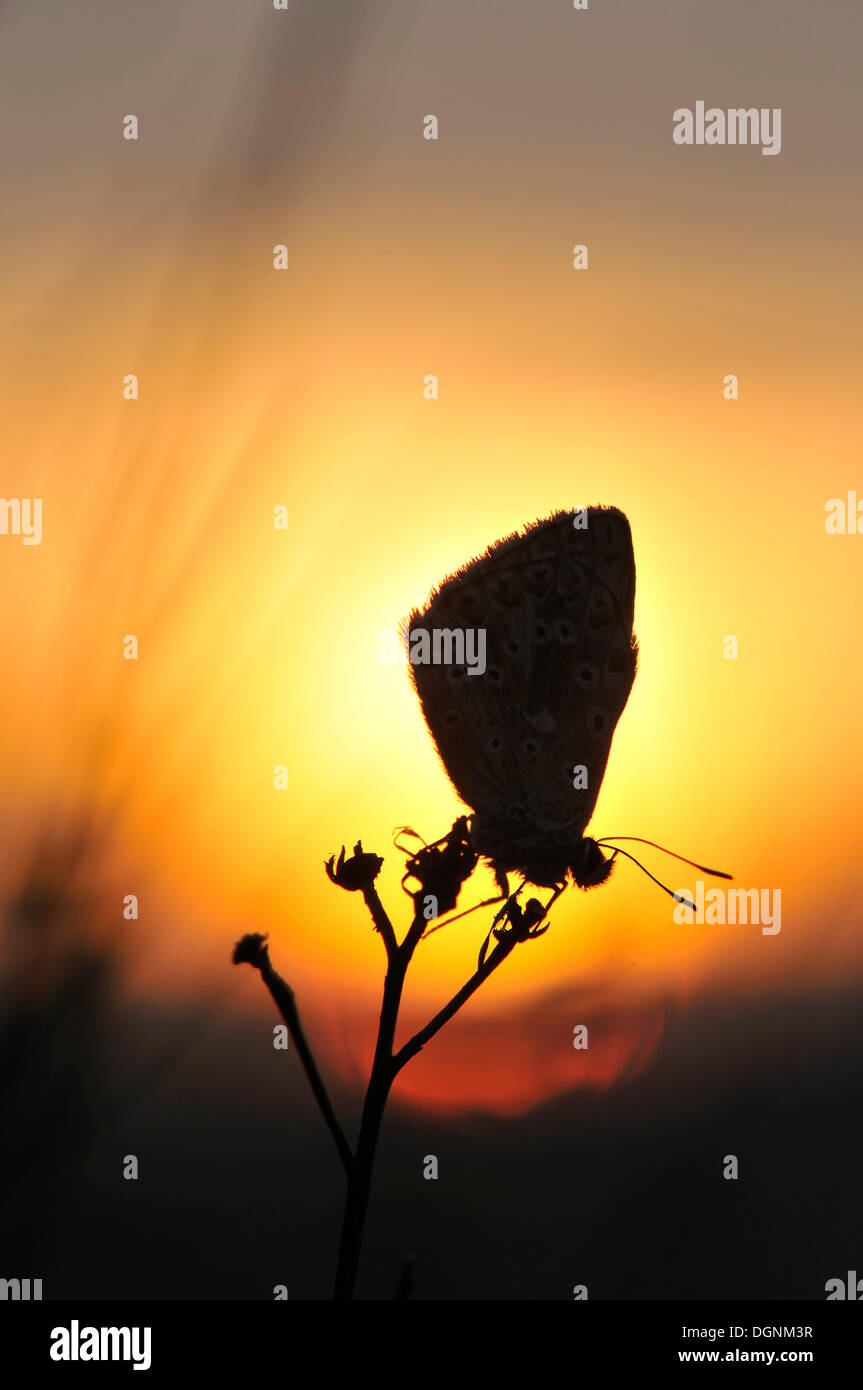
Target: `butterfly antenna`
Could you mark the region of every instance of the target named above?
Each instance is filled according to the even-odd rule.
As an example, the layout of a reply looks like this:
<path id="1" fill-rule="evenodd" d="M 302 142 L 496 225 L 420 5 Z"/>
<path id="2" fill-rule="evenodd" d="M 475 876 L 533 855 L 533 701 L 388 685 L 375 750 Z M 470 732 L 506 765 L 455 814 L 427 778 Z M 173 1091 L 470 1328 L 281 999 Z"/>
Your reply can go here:
<path id="1" fill-rule="evenodd" d="M 707 874 L 728 879 L 734 879 L 731 874 L 704 866 L 642 837 L 622 836 L 605 837 L 601 840 L 596 842 L 600 845 L 608 845 L 613 848 L 612 841 L 619 840 L 641 843 L 657 849 L 666 854 L 694 867 Z"/>
<path id="2" fill-rule="evenodd" d="M 622 854 L 638 866 L 645 874 L 674 900 L 684 904 L 694 911 L 696 910 L 695 904 L 689 898 L 670 889 L 647 870 L 645 866 L 632 855 L 616 846 L 609 846 L 612 850 L 612 861 L 617 854 Z M 721 875 L 725 877 L 731 877 L 728 875 Z M 637 837 L 625 837 L 630 839 Z"/>

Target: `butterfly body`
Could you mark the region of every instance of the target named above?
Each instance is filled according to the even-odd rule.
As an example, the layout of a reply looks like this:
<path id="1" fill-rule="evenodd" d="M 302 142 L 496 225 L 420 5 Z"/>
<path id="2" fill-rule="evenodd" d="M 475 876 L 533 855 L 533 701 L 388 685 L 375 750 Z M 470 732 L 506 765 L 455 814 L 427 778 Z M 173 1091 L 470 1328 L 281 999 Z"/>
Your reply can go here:
<path id="1" fill-rule="evenodd" d="M 636 669 L 637 645 L 633 633 L 635 570 L 629 523 L 616 508 L 591 507 L 580 513 L 558 512 L 498 542 L 435 589 L 424 608 L 411 612 L 407 627 L 451 632 L 471 628 L 484 634 L 485 668 L 472 670 L 457 662 L 412 665 L 411 672 L 426 721 L 447 772 L 461 798 L 472 808 L 471 842 L 490 861 L 498 878 L 515 871 L 539 886 L 558 887 L 569 875 L 583 888 L 605 881 L 611 868 L 595 841 L 583 835 L 595 805 L 616 725 L 629 696 Z"/>
<path id="2" fill-rule="evenodd" d="M 539 887 L 558 888 L 570 874 L 577 885 L 586 888 L 602 883 L 608 878 L 613 864 L 603 856 L 595 840 L 585 836 L 557 843 L 538 831 L 515 825 L 487 825 L 477 814 L 471 818 L 470 833 L 471 843 L 477 852 L 489 860 L 499 882 L 503 884 L 508 873 L 520 873 L 526 880 Z"/>

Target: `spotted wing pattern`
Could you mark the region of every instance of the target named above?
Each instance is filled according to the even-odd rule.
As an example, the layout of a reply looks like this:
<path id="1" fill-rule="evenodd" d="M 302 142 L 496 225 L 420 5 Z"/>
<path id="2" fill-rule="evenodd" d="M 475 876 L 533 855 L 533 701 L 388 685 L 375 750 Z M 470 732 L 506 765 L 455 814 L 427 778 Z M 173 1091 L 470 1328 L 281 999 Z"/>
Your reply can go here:
<path id="1" fill-rule="evenodd" d="M 452 633 L 476 628 L 485 632 L 485 671 L 457 661 L 411 665 L 411 672 L 425 718 L 444 765 L 460 797 L 472 808 L 488 842 L 574 843 L 581 838 L 594 809 L 616 725 L 629 696 L 636 669 L 637 645 L 633 632 L 635 569 L 629 522 L 617 508 L 593 507 L 579 513 L 559 512 L 501 540 L 439 585 L 423 608 L 412 611 L 406 624 L 410 628 Z"/>

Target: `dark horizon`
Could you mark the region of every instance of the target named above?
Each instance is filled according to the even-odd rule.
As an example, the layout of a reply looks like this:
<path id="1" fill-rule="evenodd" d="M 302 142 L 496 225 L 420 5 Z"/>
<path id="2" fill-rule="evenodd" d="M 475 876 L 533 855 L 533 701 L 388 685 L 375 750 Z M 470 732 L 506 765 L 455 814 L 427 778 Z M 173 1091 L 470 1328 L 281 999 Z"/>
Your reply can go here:
<path id="1" fill-rule="evenodd" d="M 655 1057 L 641 1074 L 601 1092 L 572 1090 L 515 1119 L 430 1115 L 393 1099 L 384 1123 L 357 1297 L 389 1299 L 406 1256 L 416 1256 L 415 1299 L 571 1299 L 574 1284 L 586 1283 L 589 1299 L 825 1299 L 825 1281 L 857 1268 L 863 1228 L 858 1198 L 863 1022 L 853 993 L 752 1002 L 700 1001 L 696 1010 L 670 1020 Z M 91 1148 L 74 1161 L 70 1147 L 42 1157 L 42 1180 L 65 1195 L 39 1251 L 5 1244 L 6 1266 L 43 1278 L 43 1299 L 272 1299 L 275 1284 L 287 1284 L 290 1299 L 329 1299 L 343 1195 L 343 1176 L 294 1054 L 274 1051 L 258 1016 L 214 1018 L 160 1079 L 108 1124 Z M 132 1054 L 132 1073 L 189 1025 L 184 1011 L 135 1007 L 125 1009 L 114 1055 Z M 356 1118 L 358 1094 L 341 1084 L 332 1089 L 338 1105 Z M 122 1158 L 132 1152 L 140 1158 L 139 1180 L 123 1181 Z M 741 1173 L 735 1182 L 722 1178 L 723 1157 L 737 1154 Z M 437 1154 L 441 1174 L 435 1182 L 422 1178 L 423 1158 Z M 119 1066 L 101 1098 L 111 1095 L 125 1068 Z"/>

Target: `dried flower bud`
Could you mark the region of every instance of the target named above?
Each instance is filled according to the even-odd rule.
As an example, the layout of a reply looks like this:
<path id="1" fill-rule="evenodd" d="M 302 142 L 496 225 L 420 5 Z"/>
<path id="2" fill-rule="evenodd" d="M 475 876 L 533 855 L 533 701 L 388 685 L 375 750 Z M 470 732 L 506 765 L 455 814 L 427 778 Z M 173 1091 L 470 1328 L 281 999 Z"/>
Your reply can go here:
<path id="1" fill-rule="evenodd" d="M 535 898 L 529 899 L 524 908 L 512 897 L 504 905 L 495 919 L 492 930 L 499 940 L 510 933 L 514 933 L 516 941 L 524 941 L 544 934 L 550 924 L 540 925 L 546 913 L 546 908 Z"/>
<path id="2" fill-rule="evenodd" d="M 408 860 L 406 877 L 416 878 L 421 885 L 421 890 L 414 895 L 415 899 L 422 895 L 432 895 L 437 899 L 439 916 L 449 911 L 455 906 L 462 885 L 475 869 L 479 857 L 471 845 L 466 817 L 460 817 L 454 824 L 449 834 L 436 844 L 426 846 Z"/>
<path id="3" fill-rule="evenodd" d="M 365 891 L 371 888 L 383 864 L 383 859 L 379 856 L 363 851 L 361 841 L 357 841 L 350 859 L 345 859 L 345 849 L 343 845 L 337 861 L 333 855 L 325 864 L 327 875 L 334 884 L 348 891 Z"/>
<path id="4" fill-rule="evenodd" d="M 245 935 L 236 943 L 233 953 L 233 964 L 248 963 L 260 969 L 268 960 L 267 934 L 250 933 Z"/>

